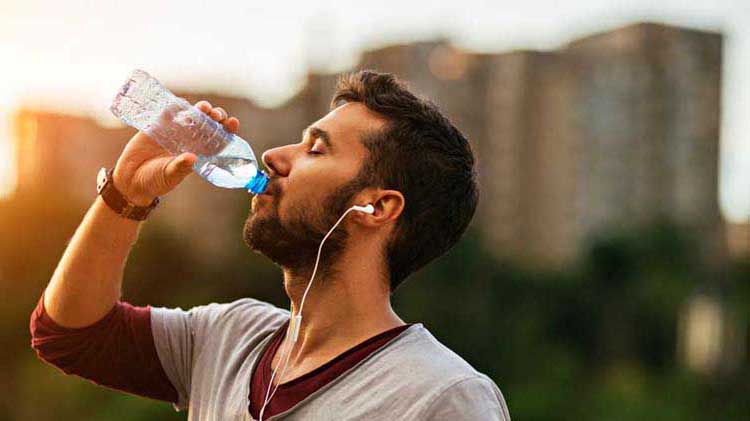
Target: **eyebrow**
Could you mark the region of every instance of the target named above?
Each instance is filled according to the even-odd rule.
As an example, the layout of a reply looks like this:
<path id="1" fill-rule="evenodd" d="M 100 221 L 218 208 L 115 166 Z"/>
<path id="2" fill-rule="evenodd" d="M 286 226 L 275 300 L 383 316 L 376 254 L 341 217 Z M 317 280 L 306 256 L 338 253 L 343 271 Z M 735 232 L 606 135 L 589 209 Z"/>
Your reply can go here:
<path id="1" fill-rule="evenodd" d="M 329 133 L 322 129 L 314 126 L 310 126 L 302 131 L 302 137 L 304 138 L 307 132 L 314 139 L 318 138 L 322 140 L 327 147 L 333 149 L 331 142 Z"/>

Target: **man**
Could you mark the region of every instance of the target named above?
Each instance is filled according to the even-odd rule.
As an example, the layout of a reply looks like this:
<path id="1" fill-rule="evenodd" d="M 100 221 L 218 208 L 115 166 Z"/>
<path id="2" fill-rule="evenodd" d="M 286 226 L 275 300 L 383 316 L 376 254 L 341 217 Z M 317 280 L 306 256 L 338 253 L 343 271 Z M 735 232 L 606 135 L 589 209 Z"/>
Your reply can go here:
<path id="1" fill-rule="evenodd" d="M 465 137 L 429 102 L 417 98 L 390 74 L 363 71 L 341 77 L 328 114 L 304 130 L 302 141 L 266 151 L 261 157 L 271 177 L 266 194 L 254 196 L 242 236 L 250 248 L 267 256 L 282 268 L 292 315 L 298 316 L 304 293 L 319 262 L 319 266 L 306 299 L 296 342 L 290 326 L 290 312 L 248 297 L 228 304 L 211 304 L 186 310 L 132 306 L 120 300 L 122 269 L 148 208 L 187 177 L 197 156 L 186 152 L 174 158 L 141 132 L 132 137 L 117 162 L 107 195 L 117 194 L 141 211 L 139 218 L 123 217 L 116 202 L 98 197 L 74 235 L 31 318 L 32 345 L 40 358 L 64 370 L 112 388 L 174 403 L 176 409 L 188 409 L 190 420 L 292 419 L 297 420 L 361 420 L 427 419 L 506 420 L 510 418 L 503 396 L 495 383 L 436 340 L 421 323 L 406 324 L 391 308 L 390 294 L 407 276 L 447 251 L 458 241 L 475 213 L 478 196 L 473 153 Z M 203 100 L 195 105 L 235 133 L 240 121 Z M 329 231 L 351 207 L 372 204 L 372 213 L 350 211 L 333 231 Z"/>

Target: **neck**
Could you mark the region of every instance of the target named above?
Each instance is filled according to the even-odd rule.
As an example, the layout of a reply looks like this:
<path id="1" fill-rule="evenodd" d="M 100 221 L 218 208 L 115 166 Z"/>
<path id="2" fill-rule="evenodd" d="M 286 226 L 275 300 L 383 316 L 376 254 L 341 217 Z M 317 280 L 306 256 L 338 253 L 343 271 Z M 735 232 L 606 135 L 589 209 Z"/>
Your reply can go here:
<path id="1" fill-rule="evenodd" d="M 284 280 L 285 288 L 291 302 L 292 318 L 301 313 L 302 319 L 299 329 L 298 339 L 293 348 L 289 363 L 292 365 L 312 355 L 335 355 L 377 334 L 394 327 L 405 324 L 392 309 L 390 301 L 390 291 L 385 273 L 380 264 L 380 254 L 376 242 L 359 242 L 365 246 L 345 251 L 339 256 L 332 270 L 321 270 L 321 266 L 326 263 L 321 261 L 303 305 L 303 296 L 312 275 L 312 267 L 308 270 L 298 270 L 284 269 Z M 290 339 L 289 335 L 285 340 L 285 344 Z"/>

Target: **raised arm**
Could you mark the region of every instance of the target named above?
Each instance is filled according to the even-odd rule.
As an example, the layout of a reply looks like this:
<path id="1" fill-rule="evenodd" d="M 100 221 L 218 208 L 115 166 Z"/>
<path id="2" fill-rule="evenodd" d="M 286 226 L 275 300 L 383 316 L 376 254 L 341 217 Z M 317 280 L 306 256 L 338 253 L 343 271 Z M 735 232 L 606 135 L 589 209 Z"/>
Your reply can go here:
<path id="1" fill-rule="evenodd" d="M 132 246 L 137 238 L 141 223 L 119 216 L 97 197 L 72 238 L 48 285 L 30 317 L 31 344 L 39 358 L 69 374 L 73 374 L 115 389 L 160 400 L 178 403 L 178 392 L 164 371 L 157 352 L 152 332 L 150 307 L 136 307 L 120 300 L 123 269 Z M 130 140 L 115 166 L 114 185 L 131 202 L 140 206 L 148 205 L 155 196 L 164 195 L 178 185 L 191 171 L 191 167 L 197 157 L 187 152 L 174 158 L 146 135 L 138 133 Z M 229 131 L 236 132 L 240 123 L 235 117 L 228 118 L 224 110 L 212 107 L 207 101 L 200 101 L 195 105 L 216 120 L 221 121 Z"/>
<path id="2" fill-rule="evenodd" d="M 121 217 L 112 211 L 98 195 L 71 240 L 46 289 L 44 296 L 44 306 L 49 317 L 59 325 L 71 328 L 88 326 L 103 318 L 114 306 L 121 296 L 121 283 L 125 263 L 133 245 L 137 239 L 142 222 Z M 197 156 L 189 152 L 174 157 L 146 135 L 140 132 L 130 140 L 116 163 L 113 179 L 114 186 L 131 202 L 139 206 L 147 206 L 157 196 L 161 196 L 172 190 L 190 173 Z M 222 123 L 229 132 L 237 132 L 240 122 L 234 117 L 229 118 L 223 108 L 214 108 L 206 101 L 200 101 L 194 105 Z"/>

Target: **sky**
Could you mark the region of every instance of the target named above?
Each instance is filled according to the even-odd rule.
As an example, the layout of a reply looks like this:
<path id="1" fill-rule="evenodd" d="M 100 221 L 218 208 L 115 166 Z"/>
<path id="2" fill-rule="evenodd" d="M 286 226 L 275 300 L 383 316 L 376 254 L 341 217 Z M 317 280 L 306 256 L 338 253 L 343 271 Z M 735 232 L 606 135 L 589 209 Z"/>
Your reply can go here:
<path id="1" fill-rule="evenodd" d="M 652 21 L 724 33 L 724 51 L 719 201 L 724 217 L 735 222 L 750 220 L 750 0 L 735 0 L 519 1 L 434 1 L 382 0 L 375 2 L 331 1 L 238 1 L 210 2 L 190 0 L 177 1 L 80 1 L 0 0 L 0 57 L 5 57 L 0 76 L 0 197 L 13 190 L 14 178 L 13 145 L 8 141 L 11 110 L 24 106 L 98 117 L 103 124 L 116 124 L 108 110 L 113 94 L 133 68 L 142 68 L 173 88 L 186 91 L 207 91 L 250 98 L 262 105 L 274 107 L 290 97 L 300 88 L 307 69 L 340 72 L 356 63 L 360 51 L 394 43 L 445 37 L 460 48 L 478 52 L 500 52 L 516 49 L 555 49 L 578 37 L 640 21 Z"/>

